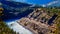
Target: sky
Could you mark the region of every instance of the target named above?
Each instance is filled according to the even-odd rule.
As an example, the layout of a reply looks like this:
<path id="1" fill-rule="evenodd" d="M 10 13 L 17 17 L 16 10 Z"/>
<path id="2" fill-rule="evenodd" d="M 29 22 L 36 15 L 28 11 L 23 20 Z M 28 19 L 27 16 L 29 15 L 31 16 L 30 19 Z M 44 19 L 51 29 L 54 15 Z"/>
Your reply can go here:
<path id="1" fill-rule="evenodd" d="M 46 4 L 55 0 L 12 0 L 18 2 L 22 2 L 32 4 L 36 4 L 41 5 L 42 4 Z"/>

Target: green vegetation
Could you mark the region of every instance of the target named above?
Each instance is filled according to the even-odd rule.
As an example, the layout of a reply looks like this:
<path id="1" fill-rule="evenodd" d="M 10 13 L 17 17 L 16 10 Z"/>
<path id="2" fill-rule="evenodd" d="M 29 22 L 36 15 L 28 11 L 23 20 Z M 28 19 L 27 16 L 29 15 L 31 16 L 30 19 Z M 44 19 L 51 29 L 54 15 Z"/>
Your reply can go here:
<path id="1" fill-rule="evenodd" d="M 48 9 L 50 11 L 50 15 L 55 14 L 57 14 L 58 15 L 56 19 L 55 20 L 56 29 L 54 33 L 55 34 L 60 34 L 60 8 L 56 8 L 58 7 L 54 8 L 56 7 Z"/>
<path id="2" fill-rule="evenodd" d="M 49 10 L 50 11 L 50 15 L 55 14 L 57 14 L 58 15 L 55 21 L 56 29 L 54 33 L 55 34 L 60 34 L 60 8 L 55 7 L 57 8 L 54 7 L 47 10 Z"/>
<path id="3" fill-rule="evenodd" d="M 42 9 L 46 11 L 49 16 L 53 16 L 51 15 L 56 14 L 58 15 L 54 22 L 56 29 L 57 30 L 54 29 L 52 30 L 54 30 L 53 33 L 54 34 L 60 34 L 60 8 L 58 7 L 50 7 L 46 8 L 47 7 L 43 8 Z M 49 12 L 48 13 L 48 11 L 49 11 Z"/>
<path id="4" fill-rule="evenodd" d="M 58 16 L 56 20 L 56 27 L 57 27 L 54 34 L 60 34 L 60 16 Z"/>
<path id="5" fill-rule="evenodd" d="M 0 21 L 0 34 L 18 34 L 12 30 L 2 21 Z"/>
<path id="6" fill-rule="evenodd" d="M 6 25 L 7 24 L 3 22 L 1 18 L 0 19 L 0 34 L 19 34 L 15 32 Z M 3 12 L 3 8 L 0 8 L 0 18 L 2 16 Z"/>
<path id="7" fill-rule="evenodd" d="M 44 7 L 38 7 L 40 8 L 45 11 L 46 11 L 49 16 L 53 16 L 51 15 L 56 14 L 58 15 L 56 19 L 55 18 L 55 23 L 54 23 L 56 26 L 56 31 L 55 29 L 54 34 L 60 34 L 60 7 L 46 7 L 42 8 Z M 12 30 L 2 21 L 0 21 L 0 34 L 18 34 Z M 16 11 L 19 11 L 17 12 L 22 11 L 20 12 L 27 10 L 29 8 L 27 7 L 28 8 L 25 7 L 20 9 L 16 8 L 15 12 Z M 4 15 L 2 14 L 4 9 L 2 8 L 0 8 L 0 16 Z M 23 24 L 26 26 L 27 26 L 27 23 Z M 39 6 L 34 6 L 37 7 Z M 23 9 L 25 10 L 21 10 L 22 9 Z M 25 8 L 26 8 L 27 9 L 25 9 Z M 1 19 L 0 18 L 0 20 L 1 20 Z"/>

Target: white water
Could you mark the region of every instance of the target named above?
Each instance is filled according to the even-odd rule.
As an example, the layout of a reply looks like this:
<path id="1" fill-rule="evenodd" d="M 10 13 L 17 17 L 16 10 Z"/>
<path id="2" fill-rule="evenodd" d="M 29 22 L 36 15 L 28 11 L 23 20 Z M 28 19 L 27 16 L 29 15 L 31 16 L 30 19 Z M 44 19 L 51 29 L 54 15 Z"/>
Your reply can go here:
<path id="1" fill-rule="evenodd" d="M 10 28 L 17 32 L 19 32 L 19 34 L 34 34 L 32 32 L 26 29 L 20 25 L 15 21 L 11 22 L 9 22 L 8 25 Z M 11 24 L 12 24 L 12 25 L 11 26 Z"/>

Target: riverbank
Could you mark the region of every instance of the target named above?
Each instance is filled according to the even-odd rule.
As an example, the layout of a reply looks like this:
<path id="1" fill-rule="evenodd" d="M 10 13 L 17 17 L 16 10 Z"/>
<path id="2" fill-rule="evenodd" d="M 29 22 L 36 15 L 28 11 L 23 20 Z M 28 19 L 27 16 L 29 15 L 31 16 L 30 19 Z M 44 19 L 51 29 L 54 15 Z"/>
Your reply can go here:
<path id="1" fill-rule="evenodd" d="M 8 26 L 12 29 L 17 32 L 19 32 L 19 34 L 32 34 L 32 32 L 20 25 L 15 21 L 8 23 Z"/>

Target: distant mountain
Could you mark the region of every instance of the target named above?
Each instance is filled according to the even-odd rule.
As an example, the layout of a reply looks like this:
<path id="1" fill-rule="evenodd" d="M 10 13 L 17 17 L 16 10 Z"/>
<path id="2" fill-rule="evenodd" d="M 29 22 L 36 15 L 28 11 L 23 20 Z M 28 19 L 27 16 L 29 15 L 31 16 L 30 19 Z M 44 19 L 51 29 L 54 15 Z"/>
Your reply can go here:
<path id="1" fill-rule="evenodd" d="M 31 6 L 30 4 L 23 3 L 11 1 L 4 1 L 0 0 L 0 3 L 2 3 L 2 7 L 5 9 L 13 11 L 15 10 L 16 11 L 22 11 L 22 12 L 27 9 L 27 8 Z"/>
<path id="2" fill-rule="evenodd" d="M 3 14 L 4 14 L 1 18 L 4 20 L 9 21 L 10 20 L 14 20 L 19 19 L 26 16 L 34 10 L 29 8 L 31 7 L 30 6 L 32 5 L 29 4 L 17 2 L 11 1 L 0 1 L 2 4 L 3 10 L 4 8 Z"/>
<path id="3" fill-rule="evenodd" d="M 11 6 L 12 7 L 16 7 L 16 8 L 20 7 L 24 7 L 31 6 L 30 4 L 23 3 L 11 1 L 0 1 L 2 4 Z"/>

